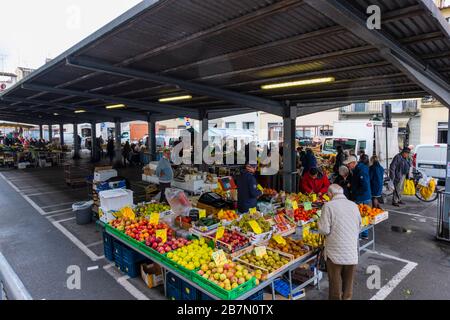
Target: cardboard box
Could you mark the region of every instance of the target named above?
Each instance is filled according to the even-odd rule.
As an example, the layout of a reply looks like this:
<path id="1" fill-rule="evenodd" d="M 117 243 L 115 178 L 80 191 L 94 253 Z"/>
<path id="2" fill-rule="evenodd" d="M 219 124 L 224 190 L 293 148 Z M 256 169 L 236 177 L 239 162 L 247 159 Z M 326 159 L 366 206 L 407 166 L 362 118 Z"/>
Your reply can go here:
<path id="1" fill-rule="evenodd" d="M 106 170 L 110 170 L 114 168 L 111 166 L 98 166 L 100 167 L 95 167 L 94 171 L 97 172 L 103 171 Z"/>
<path id="2" fill-rule="evenodd" d="M 141 276 L 144 281 L 148 287 L 149 288 L 153 288 L 163 284 L 165 282 L 164 281 L 161 268 L 158 264 L 154 263 L 144 263 L 142 264 L 141 265 Z"/>

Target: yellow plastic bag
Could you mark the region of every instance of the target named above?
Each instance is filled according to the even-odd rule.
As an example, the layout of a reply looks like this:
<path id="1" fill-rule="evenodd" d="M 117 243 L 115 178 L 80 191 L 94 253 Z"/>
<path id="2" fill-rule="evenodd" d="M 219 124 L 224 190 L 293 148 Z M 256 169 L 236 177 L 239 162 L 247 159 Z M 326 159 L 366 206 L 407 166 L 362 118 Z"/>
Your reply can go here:
<path id="1" fill-rule="evenodd" d="M 415 182 L 411 179 L 406 179 L 404 183 L 404 187 L 403 194 L 409 196 L 415 195 L 416 191 L 414 183 Z"/>
<path id="2" fill-rule="evenodd" d="M 430 199 L 435 190 L 436 186 L 436 182 L 435 179 L 430 179 L 429 183 L 427 187 L 423 187 L 420 189 L 420 193 L 422 197 L 426 200 Z"/>

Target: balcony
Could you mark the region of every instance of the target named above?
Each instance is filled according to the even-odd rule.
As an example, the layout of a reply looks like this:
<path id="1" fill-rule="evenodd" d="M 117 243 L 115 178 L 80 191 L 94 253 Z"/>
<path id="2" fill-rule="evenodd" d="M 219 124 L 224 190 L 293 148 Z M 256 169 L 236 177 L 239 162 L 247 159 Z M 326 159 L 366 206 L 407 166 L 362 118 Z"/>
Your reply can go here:
<path id="1" fill-rule="evenodd" d="M 380 102 L 358 103 L 349 105 L 341 108 L 340 110 L 340 114 L 351 115 L 349 114 L 360 115 L 375 115 L 383 113 L 383 108 L 384 102 Z M 418 100 L 407 100 L 405 101 L 394 101 L 390 102 L 392 106 L 392 114 L 401 114 L 418 113 Z"/>

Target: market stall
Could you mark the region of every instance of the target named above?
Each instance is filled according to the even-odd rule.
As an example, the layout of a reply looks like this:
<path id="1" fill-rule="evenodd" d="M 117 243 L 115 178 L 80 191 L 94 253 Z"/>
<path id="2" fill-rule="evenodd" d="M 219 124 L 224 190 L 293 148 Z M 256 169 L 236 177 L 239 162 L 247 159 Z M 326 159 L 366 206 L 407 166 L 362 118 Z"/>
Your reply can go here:
<path id="1" fill-rule="evenodd" d="M 105 240 L 127 247 L 141 257 L 151 260 L 160 266 L 166 296 L 170 299 L 199 300 L 211 299 L 228 300 L 261 299 L 265 288 L 271 287 L 272 300 L 279 294 L 289 299 L 299 299 L 305 295 L 305 288 L 310 285 L 319 286 L 322 274 L 317 267 L 318 250 L 323 244 L 323 237 L 318 233 L 317 222 L 320 218 L 322 205 L 329 200 L 326 196 L 295 194 L 263 189 L 264 195 L 258 204 L 258 208 L 253 208 L 246 214 L 240 216 L 232 209 L 222 209 L 211 212 L 193 205 L 194 201 L 181 190 L 169 189 L 167 196 L 169 205 L 150 202 L 133 205 L 132 198 L 108 200 L 101 204 L 100 210 L 105 231 Z M 371 247 L 375 247 L 375 225 L 388 218 L 388 213 L 365 206 L 359 206 L 363 222 L 361 231 L 370 230 L 373 235 L 371 240 L 362 242 L 360 246 L 361 253 Z M 140 269 L 129 264 L 125 268 L 119 254 L 106 254 L 111 247 L 105 247 L 105 256 L 111 260 L 120 259 L 114 263 L 123 271 Z M 215 201 L 219 202 L 225 198 L 216 193 Z M 100 191 L 100 199 L 107 198 Z"/>

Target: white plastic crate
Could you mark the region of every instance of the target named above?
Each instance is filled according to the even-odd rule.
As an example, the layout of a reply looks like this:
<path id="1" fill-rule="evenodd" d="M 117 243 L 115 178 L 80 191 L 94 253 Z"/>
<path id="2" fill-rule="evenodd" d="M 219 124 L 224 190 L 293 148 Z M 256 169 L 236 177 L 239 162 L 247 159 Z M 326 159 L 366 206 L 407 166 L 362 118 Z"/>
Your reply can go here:
<path id="1" fill-rule="evenodd" d="M 118 174 L 117 170 L 113 169 L 107 169 L 109 170 L 96 171 L 94 174 L 94 181 L 99 182 L 107 181 L 108 179 L 113 178 L 118 176 Z"/>
<path id="2" fill-rule="evenodd" d="M 107 211 L 111 210 L 116 211 L 120 210 L 125 207 L 129 206 L 130 208 L 133 204 L 133 191 L 126 189 L 113 189 L 111 190 L 102 191 L 99 193 L 100 203 L 100 207 Z"/>
<path id="3" fill-rule="evenodd" d="M 376 225 L 377 224 L 388 219 L 389 218 L 389 214 L 388 211 L 385 211 L 381 213 L 372 218 L 371 223 L 372 224 Z"/>
<path id="4" fill-rule="evenodd" d="M 108 211 L 100 207 L 99 210 L 99 220 L 107 224 L 108 223 L 116 218 L 115 213 L 118 211 L 114 211 L 110 210 Z"/>

